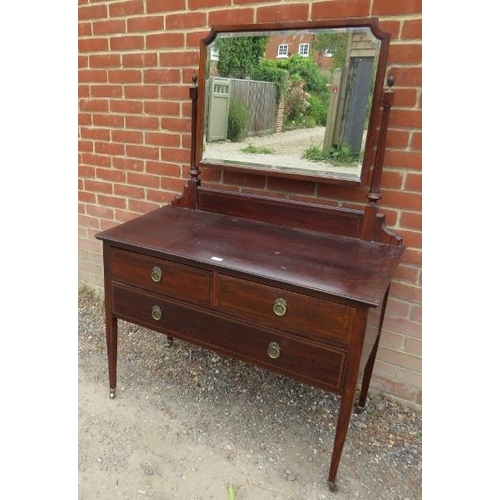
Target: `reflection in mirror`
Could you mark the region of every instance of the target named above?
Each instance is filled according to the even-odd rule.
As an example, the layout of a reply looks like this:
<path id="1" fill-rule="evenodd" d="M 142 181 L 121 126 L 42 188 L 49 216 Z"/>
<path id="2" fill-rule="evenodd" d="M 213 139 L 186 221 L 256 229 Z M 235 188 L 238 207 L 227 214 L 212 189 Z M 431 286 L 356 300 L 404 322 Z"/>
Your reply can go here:
<path id="1" fill-rule="evenodd" d="M 359 180 L 363 163 L 381 40 L 374 36 L 369 26 L 358 27 L 240 32 L 219 32 L 207 47 L 205 73 L 204 114 L 202 163 L 311 175 L 317 177 Z"/>

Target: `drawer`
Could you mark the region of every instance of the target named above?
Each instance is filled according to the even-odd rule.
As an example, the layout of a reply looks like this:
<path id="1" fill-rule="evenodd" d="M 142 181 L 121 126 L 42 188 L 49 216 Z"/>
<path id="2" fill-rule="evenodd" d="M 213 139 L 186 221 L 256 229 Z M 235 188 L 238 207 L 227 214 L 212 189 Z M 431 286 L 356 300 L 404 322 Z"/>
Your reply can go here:
<path id="1" fill-rule="evenodd" d="M 337 303 L 241 279 L 220 275 L 218 279 L 218 306 L 221 310 L 264 325 L 322 340 L 334 341 L 348 344 L 352 333 L 356 310 L 352 307 Z"/>
<path id="2" fill-rule="evenodd" d="M 114 313 L 119 317 L 157 331 L 163 332 L 232 357 L 254 364 L 334 392 L 341 392 L 347 360 L 347 354 L 344 350 L 310 340 L 295 337 L 289 334 L 255 326 L 247 322 L 239 322 L 200 308 L 193 307 L 152 294 L 127 287 L 114 284 L 112 288 Z"/>
<path id="3" fill-rule="evenodd" d="M 111 255 L 111 272 L 112 280 L 124 283 L 157 293 L 192 301 L 199 303 L 210 303 L 211 272 L 157 258 L 119 249 L 113 249 Z"/>

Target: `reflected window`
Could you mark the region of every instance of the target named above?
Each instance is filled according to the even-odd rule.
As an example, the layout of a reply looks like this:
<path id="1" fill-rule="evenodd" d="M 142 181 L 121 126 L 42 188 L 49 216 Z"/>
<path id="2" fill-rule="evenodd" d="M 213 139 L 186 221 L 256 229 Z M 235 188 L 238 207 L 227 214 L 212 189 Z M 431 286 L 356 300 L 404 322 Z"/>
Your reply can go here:
<path id="1" fill-rule="evenodd" d="M 219 51 L 217 48 L 213 47 L 211 49 L 210 57 L 212 61 L 219 61 Z"/>
<path id="2" fill-rule="evenodd" d="M 279 44 L 278 48 L 278 52 L 277 57 L 280 58 L 284 58 L 288 57 L 288 44 Z"/>
<path id="3" fill-rule="evenodd" d="M 301 43 L 299 46 L 299 53 L 300 55 L 305 57 L 309 55 L 309 44 L 307 43 Z"/>

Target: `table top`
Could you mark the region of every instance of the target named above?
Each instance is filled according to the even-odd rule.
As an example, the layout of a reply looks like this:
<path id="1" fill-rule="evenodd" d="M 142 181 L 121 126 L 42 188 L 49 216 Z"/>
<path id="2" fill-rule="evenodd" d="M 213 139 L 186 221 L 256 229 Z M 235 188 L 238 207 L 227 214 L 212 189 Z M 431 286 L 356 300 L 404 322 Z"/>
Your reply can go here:
<path id="1" fill-rule="evenodd" d="M 169 205 L 97 234 L 96 238 L 110 242 L 115 246 L 142 252 L 146 251 L 175 261 L 200 265 L 206 268 L 229 272 L 235 275 L 256 277 L 262 282 L 304 291 L 314 290 L 319 293 L 354 301 L 373 306 L 379 305 L 396 271 L 404 251 L 404 247 L 391 245 L 260 222 L 222 214 L 175 207 Z"/>

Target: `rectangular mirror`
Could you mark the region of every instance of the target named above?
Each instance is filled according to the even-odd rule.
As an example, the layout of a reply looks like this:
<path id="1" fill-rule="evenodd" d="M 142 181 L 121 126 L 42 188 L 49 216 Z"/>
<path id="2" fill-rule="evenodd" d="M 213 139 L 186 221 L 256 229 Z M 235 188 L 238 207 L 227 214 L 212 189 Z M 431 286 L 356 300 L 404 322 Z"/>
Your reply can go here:
<path id="1" fill-rule="evenodd" d="M 372 160 L 376 128 L 375 120 L 382 90 L 390 35 L 379 30 L 377 20 L 370 18 L 313 22 L 228 26 L 214 27 L 201 45 L 197 139 L 197 162 L 200 168 L 207 166 L 277 176 L 328 182 L 365 184 Z"/>

